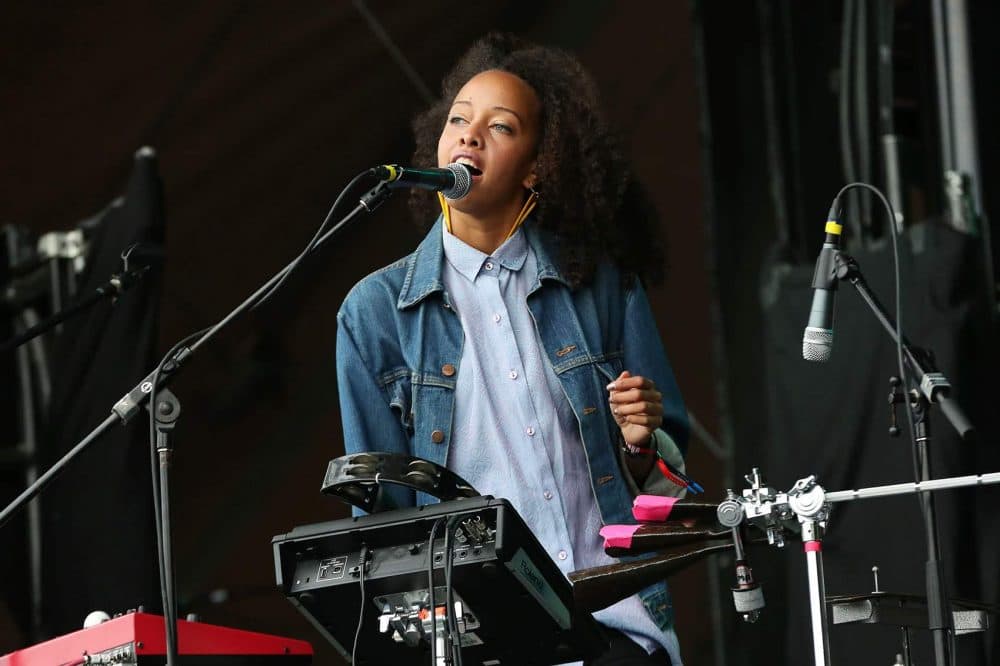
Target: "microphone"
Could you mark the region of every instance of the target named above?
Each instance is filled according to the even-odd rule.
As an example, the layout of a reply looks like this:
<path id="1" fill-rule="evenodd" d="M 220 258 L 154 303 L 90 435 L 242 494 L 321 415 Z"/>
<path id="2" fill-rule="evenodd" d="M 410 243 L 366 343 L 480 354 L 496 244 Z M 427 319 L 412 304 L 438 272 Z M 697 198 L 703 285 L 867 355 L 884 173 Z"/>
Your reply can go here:
<path id="1" fill-rule="evenodd" d="M 471 172 L 467 166 L 455 162 L 442 168 L 417 169 L 395 165 L 383 165 L 374 167 L 371 171 L 376 177 L 389 183 L 390 187 L 394 188 L 413 187 L 435 191 L 440 191 L 445 198 L 453 200 L 461 199 L 469 193 L 472 183 Z"/>
<path id="2" fill-rule="evenodd" d="M 835 259 L 840 249 L 840 238 L 843 226 L 838 222 L 840 215 L 840 205 L 838 196 L 831 206 L 825 229 L 826 235 L 824 243 L 816 263 L 812 285 L 814 293 L 808 321 L 803 336 L 803 358 L 808 361 L 824 362 L 829 360 L 832 352 L 835 297 L 838 283 L 835 274 Z"/>

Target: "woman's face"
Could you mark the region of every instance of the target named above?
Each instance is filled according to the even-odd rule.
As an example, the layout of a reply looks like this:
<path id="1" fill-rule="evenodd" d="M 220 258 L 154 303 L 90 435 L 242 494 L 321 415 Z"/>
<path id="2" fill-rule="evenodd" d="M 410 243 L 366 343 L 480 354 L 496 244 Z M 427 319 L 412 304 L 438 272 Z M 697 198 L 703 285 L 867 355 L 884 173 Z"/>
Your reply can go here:
<path id="1" fill-rule="evenodd" d="M 507 72 L 491 70 L 479 74 L 470 79 L 456 95 L 438 144 L 438 162 L 440 167 L 455 162 L 470 165 L 473 175 L 473 187 L 465 198 L 451 203 L 452 208 L 472 214 L 483 214 L 522 203 L 526 188 L 534 185 L 534 169 L 540 133 L 540 103 L 536 93 L 524 80 Z"/>

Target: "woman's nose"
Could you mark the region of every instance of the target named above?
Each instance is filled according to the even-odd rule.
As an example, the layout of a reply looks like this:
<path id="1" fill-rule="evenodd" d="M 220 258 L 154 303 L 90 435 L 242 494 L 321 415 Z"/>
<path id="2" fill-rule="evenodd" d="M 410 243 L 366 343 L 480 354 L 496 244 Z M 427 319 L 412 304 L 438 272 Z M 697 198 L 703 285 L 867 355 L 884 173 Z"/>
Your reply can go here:
<path id="1" fill-rule="evenodd" d="M 474 124 L 466 126 L 460 138 L 461 144 L 476 147 L 481 146 L 481 138 L 478 129 Z"/>

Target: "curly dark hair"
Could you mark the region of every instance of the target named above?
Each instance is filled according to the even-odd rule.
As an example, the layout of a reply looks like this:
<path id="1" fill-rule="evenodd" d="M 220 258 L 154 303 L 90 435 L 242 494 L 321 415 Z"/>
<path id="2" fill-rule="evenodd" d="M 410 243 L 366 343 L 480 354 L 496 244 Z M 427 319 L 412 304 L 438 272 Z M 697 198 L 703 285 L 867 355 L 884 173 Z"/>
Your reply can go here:
<path id="1" fill-rule="evenodd" d="M 536 167 L 539 202 L 534 214 L 536 224 L 554 234 L 558 240 L 557 261 L 573 287 L 588 282 L 600 261 L 610 259 L 629 278 L 636 275 L 644 280 L 658 282 L 664 273 L 664 255 L 656 212 L 648 196 L 627 167 L 617 138 L 611 131 L 602 113 L 595 83 L 575 57 L 561 50 L 533 45 L 513 35 L 493 33 L 477 41 L 442 80 L 442 99 L 413 121 L 416 147 L 413 159 L 414 164 L 437 164 L 437 143 L 454 98 L 463 85 L 476 74 L 494 69 L 511 73 L 528 83 L 537 94 L 542 106 L 541 131 Z M 413 189 L 409 201 L 418 224 L 429 226 L 440 211 L 434 194 Z"/>

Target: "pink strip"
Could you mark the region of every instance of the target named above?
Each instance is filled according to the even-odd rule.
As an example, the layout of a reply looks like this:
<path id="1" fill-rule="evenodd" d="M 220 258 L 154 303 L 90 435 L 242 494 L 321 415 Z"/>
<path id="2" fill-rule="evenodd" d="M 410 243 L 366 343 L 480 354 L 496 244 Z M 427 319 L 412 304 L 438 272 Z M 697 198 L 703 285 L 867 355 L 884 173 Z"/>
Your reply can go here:
<path id="1" fill-rule="evenodd" d="M 639 525 L 610 525 L 603 527 L 600 531 L 600 535 L 605 538 L 604 548 L 614 547 L 619 548 L 631 548 L 632 538 L 635 533 L 639 528 Z"/>
<path id="2" fill-rule="evenodd" d="M 662 522 L 666 521 L 674 505 L 680 498 L 649 495 L 639 495 L 634 499 L 632 512 L 636 520 L 647 522 Z"/>
<path id="3" fill-rule="evenodd" d="M 809 541 L 804 543 L 804 548 L 805 552 L 819 552 L 822 550 L 821 546 L 821 542 L 817 541 Z"/>

